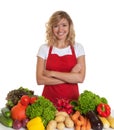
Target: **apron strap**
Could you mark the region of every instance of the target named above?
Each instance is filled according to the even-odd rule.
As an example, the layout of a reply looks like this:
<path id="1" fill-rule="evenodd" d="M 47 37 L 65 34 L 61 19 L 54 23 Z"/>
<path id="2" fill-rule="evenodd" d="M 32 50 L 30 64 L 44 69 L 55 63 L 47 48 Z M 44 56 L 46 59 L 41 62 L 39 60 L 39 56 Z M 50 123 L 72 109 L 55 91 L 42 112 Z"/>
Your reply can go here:
<path id="1" fill-rule="evenodd" d="M 71 47 L 72 54 L 76 57 L 76 54 L 73 46 L 71 44 L 70 48 Z"/>

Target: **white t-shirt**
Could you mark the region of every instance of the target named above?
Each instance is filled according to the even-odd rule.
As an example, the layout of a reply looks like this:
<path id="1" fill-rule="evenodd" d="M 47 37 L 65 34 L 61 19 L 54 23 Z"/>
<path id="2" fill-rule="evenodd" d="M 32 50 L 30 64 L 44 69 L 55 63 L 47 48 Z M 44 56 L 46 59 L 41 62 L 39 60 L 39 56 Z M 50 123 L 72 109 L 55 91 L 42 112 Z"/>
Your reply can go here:
<path id="1" fill-rule="evenodd" d="M 52 52 L 52 54 L 56 54 L 60 56 L 71 54 L 72 54 L 72 52 L 70 46 L 69 44 L 69 46 L 65 48 L 61 48 L 53 47 Z M 38 51 L 37 56 L 38 56 L 44 59 L 47 59 L 49 50 L 49 46 L 46 44 L 42 44 L 44 45 L 41 45 Z M 77 58 L 80 56 L 85 55 L 85 52 L 83 46 L 79 43 L 75 43 L 74 45 L 75 53 Z"/>

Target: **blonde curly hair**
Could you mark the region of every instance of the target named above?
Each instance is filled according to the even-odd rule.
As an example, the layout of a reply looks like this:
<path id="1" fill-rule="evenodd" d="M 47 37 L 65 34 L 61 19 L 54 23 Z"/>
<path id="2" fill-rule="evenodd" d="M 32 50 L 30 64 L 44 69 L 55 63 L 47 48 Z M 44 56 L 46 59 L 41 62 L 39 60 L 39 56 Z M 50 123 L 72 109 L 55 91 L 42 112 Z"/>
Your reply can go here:
<path id="1" fill-rule="evenodd" d="M 66 43 L 73 45 L 75 42 L 75 33 L 72 19 L 71 18 L 68 14 L 67 12 L 63 11 L 57 11 L 53 13 L 49 20 L 46 24 L 46 41 L 49 46 L 54 45 L 55 42 L 56 44 L 57 40 L 53 33 L 53 27 L 55 24 L 56 26 L 59 21 L 60 23 L 60 20 L 64 18 L 65 19 L 68 21 L 69 25 L 69 31 L 66 41 Z"/>

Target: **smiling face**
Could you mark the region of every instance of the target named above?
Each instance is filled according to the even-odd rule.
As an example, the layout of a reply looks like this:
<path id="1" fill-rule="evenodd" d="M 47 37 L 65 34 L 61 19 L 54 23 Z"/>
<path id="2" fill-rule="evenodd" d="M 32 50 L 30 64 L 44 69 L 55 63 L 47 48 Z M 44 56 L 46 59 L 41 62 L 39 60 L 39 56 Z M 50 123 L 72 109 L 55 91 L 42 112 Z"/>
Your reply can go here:
<path id="1" fill-rule="evenodd" d="M 46 40 L 49 46 L 53 46 L 52 45 L 56 46 L 63 44 L 64 47 L 64 45 L 67 46 L 70 44 L 74 44 L 75 42 L 75 32 L 72 20 L 68 13 L 64 11 L 57 11 L 53 13 L 46 25 Z"/>
<path id="2" fill-rule="evenodd" d="M 60 20 L 60 22 L 53 26 L 53 32 L 55 36 L 57 39 L 57 40 L 62 41 L 60 40 L 65 41 L 69 32 L 69 25 L 68 21 L 64 18 Z"/>

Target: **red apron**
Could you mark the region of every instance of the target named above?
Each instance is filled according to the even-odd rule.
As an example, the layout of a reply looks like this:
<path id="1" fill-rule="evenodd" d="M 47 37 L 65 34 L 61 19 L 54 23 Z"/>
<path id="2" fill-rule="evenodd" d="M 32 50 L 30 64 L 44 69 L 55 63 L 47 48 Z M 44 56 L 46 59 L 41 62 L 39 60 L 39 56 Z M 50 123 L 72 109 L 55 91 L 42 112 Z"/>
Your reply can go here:
<path id="1" fill-rule="evenodd" d="M 64 83 L 65 84 L 51 85 L 45 85 L 44 88 L 42 95 L 51 101 L 56 105 L 57 99 L 62 98 L 71 100 L 76 99 L 77 101 L 79 94 L 78 84 Z M 71 46 L 72 55 L 69 55 L 59 56 L 56 54 L 51 54 L 52 50 L 52 47 L 50 47 L 48 57 L 46 63 L 46 69 L 49 70 L 64 72 L 70 72 L 75 65 L 76 65 L 77 61 L 76 56 L 74 50 L 73 46 L 72 48 Z"/>

